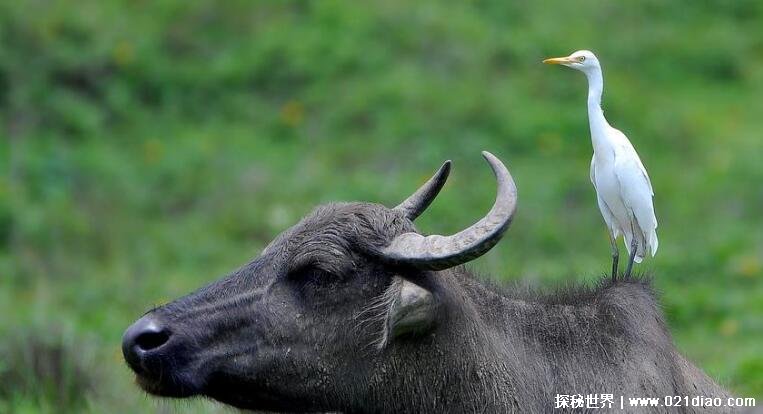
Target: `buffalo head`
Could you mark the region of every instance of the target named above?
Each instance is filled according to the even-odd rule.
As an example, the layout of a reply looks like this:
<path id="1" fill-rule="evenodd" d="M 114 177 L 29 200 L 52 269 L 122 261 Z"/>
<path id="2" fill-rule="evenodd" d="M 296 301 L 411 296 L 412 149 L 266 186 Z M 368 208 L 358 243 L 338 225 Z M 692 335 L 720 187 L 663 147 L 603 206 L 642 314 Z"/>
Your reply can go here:
<path id="1" fill-rule="evenodd" d="M 381 385 L 386 377 L 413 364 L 418 351 L 424 353 L 434 334 L 447 322 L 448 313 L 441 304 L 449 269 L 482 255 L 496 244 L 510 224 L 516 205 L 516 188 L 508 171 L 496 156 L 483 152 L 498 181 L 496 201 L 489 213 L 475 224 L 451 236 L 420 235 L 412 221 L 424 211 L 442 188 L 450 171 L 450 162 L 444 163 L 435 175 L 410 197 L 393 209 L 374 203 L 333 203 L 318 207 L 304 219 L 274 239 L 255 259 L 227 276 L 180 299 L 151 310 L 126 330 L 123 339 L 123 355 L 144 391 L 160 396 L 181 397 L 204 395 L 239 407 L 277 411 L 343 410 L 355 406 L 365 398 L 373 398 L 374 384 Z"/>

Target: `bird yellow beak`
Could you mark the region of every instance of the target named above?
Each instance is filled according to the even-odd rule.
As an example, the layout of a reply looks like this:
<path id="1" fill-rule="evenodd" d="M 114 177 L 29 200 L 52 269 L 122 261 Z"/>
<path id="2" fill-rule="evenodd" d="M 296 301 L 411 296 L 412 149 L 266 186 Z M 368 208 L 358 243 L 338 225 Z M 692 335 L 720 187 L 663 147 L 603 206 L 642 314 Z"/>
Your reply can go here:
<path id="1" fill-rule="evenodd" d="M 576 60 L 569 57 L 558 57 L 554 58 L 550 58 L 543 60 L 543 63 L 550 64 L 567 64 L 574 63 L 578 62 Z"/>

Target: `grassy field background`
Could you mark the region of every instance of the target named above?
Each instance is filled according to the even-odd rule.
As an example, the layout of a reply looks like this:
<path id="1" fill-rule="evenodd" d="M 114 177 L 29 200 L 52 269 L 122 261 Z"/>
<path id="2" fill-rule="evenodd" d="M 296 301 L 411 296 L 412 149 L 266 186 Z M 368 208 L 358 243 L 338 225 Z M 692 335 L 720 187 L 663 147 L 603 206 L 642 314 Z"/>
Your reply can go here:
<path id="1" fill-rule="evenodd" d="M 447 233 L 469 225 L 486 211 L 494 198 L 494 181 L 478 151 L 489 149 L 506 162 L 519 185 L 519 213 L 503 242 L 472 266 L 487 275 L 539 286 L 594 282 L 610 268 L 608 241 L 588 177 L 591 150 L 585 106 L 586 84 L 582 73 L 540 64 L 541 59 L 587 48 L 597 52 L 605 69 L 604 107 L 609 120 L 628 135 L 640 153 L 655 186 L 660 252 L 638 268 L 653 273 L 677 346 L 708 373 L 739 395 L 763 398 L 763 12 L 761 1 L 525 2 L 488 1 L 274 2 L 161 0 L 151 2 L 83 1 L 0 1 L 0 412 L 26 413 L 91 412 L 223 412 L 222 406 L 206 401 L 156 402 L 133 385 L 119 348 L 122 331 L 151 306 L 181 296 L 237 267 L 317 204 L 335 200 L 367 200 L 393 205 L 408 195 L 446 159 L 454 160 L 454 171 L 443 193 L 418 223 L 422 231 Z"/>

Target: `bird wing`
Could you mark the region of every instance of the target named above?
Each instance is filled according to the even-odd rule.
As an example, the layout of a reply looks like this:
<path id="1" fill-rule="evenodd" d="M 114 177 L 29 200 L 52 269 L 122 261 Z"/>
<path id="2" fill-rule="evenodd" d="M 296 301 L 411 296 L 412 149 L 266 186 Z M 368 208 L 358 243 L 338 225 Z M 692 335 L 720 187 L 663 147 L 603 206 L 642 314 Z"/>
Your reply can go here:
<path id="1" fill-rule="evenodd" d="M 613 134 L 618 135 L 618 141 L 623 149 L 627 152 L 631 152 L 634 156 L 635 160 L 635 164 L 642 174 L 646 182 L 649 189 L 651 195 L 654 195 L 652 184 L 647 172 L 637 153 L 635 149 L 623 132 L 615 128 L 610 127 Z"/>
<path id="2" fill-rule="evenodd" d="M 646 242 L 645 251 L 655 254 L 658 242 L 656 234 L 657 222 L 652 202 L 653 192 L 649 178 L 635 150 L 626 139 L 627 145 L 621 145 L 616 149 L 614 171 L 620 187 L 620 192 L 623 203 L 633 214 Z"/>
<path id="3" fill-rule="evenodd" d="M 617 238 L 620 233 L 619 228 L 616 224 L 617 222 L 614 216 L 609 207 L 603 199 L 599 193 L 596 185 L 595 170 L 595 156 L 591 159 L 590 174 L 590 180 L 594 187 L 597 197 L 597 202 L 601 213 L 605 222 L 611 233 L 613 238 Z"/>

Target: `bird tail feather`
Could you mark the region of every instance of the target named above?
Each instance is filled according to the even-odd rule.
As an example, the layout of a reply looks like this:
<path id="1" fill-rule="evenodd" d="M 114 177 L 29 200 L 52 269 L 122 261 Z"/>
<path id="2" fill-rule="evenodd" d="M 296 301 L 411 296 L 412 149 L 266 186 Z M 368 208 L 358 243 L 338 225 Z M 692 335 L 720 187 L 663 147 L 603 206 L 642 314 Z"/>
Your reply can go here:
<path id="1" fill-rule="evenodd" d="M 656 254 L 659 244 L 658 238 L 655 229 L 653 229 L 650 234 L 649 237 L 649 243 L 651 255 L 654 257 Z"/>
<path id="2" fill-rule="evenodd" d="M 659 244 L 656 232 L 654 228 L 648 235 L 643 233 L 632 234 L 629 232 L 624 232 L 624 236 L 625 246 L 630 256 L 631 250 L 631 244 L 633 240 L 633 237 L 637 237 L 637 250 L 634 259 L 634 263 L 641 263 L 647 255 L 655 256 Z"/>

